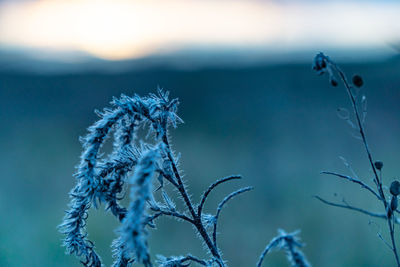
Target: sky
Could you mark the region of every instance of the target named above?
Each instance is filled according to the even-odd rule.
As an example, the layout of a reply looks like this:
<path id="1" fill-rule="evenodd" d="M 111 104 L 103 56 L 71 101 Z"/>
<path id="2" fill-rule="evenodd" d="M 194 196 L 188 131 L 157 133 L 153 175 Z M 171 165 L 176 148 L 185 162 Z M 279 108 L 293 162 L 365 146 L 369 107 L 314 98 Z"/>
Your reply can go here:
<path id="1" fill-rule="evenodd" d="M 159 54 L 166 54 L 187 49 L 248 51 L 253 50 L 280 53 L 327 48 L 390 52 L 392 45 L 400 42 L 400 1 L 267 1 L 245 0 L 146 0 L 37 0 L 35 1 L 0 1 L 0 48 L 15 49 L 42 49 L 52 51 L 79 51 L 102 59 L 115 60 L 138 58 Z"/>

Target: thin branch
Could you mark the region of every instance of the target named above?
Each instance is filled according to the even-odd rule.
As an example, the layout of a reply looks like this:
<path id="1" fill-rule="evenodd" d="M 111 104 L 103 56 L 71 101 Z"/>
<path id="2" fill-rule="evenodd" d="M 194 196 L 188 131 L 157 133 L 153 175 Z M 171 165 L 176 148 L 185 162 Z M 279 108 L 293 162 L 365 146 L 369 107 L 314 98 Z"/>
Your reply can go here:
<path id="1" fill-rule="evenodd" d="M 382 188 L 382 184 L 379 178 L 368 144 L 366 137 L 364 128 L 361 121 L 356 102 L 355 98 L 352 91 L 352 87 L 348 82 L 346 77 L 343 71 L 333 62 L 328 58 L 328 62 L 333 66 L 343 82 L 347 90 L 347 92 L 351 101 L 354 112 L 356 116 L 357 122 L 359 129 L 360 134 L 367 154 L 370 165 L 373 171 L 375 177 L 375 181 L 378 188 L 379 193 L 382 199 L 385 200 L 385 196 Z M 386 209 L 387 203 L 388 202 L 384 201 L 383 201 Z M 398 265 L 400 266 L 398 258 L 396 257 Z"/>
<path id="2" fill-rule="evenodd" d="M 400 266 L 398 257 L 396 245 L 395 241 L 394 230 L 394 223 L 397 222 L 397 218 L 396 218 L 393 213 L 393 225 L 392 223 L 390 219 L 391 218 L 388 218 L 388 222 L 390 233 L 390 235 L 392 243 L 392 250 L 395 255 L 398 265 L 399 266 Z"/>
<path id="3" fill-rule="evenodd" d="M 379 195 L 386 211 L 389 205 L 387 201 L 383 190 L 382 181 L 379 176 L 373 160 L 372 155 L 370 151 L 366 137 L 364 128 L 359 113 L 357 106 L 356 100 L 352 91 L 352 86 L 348 82 L 346 77 L 343 71 L 332 61 L 328 57 L 324 56 L 324 60 L 332 66 L 336 71 L 339 75 L 345 86 L 350 99 L 356 117 L 359 130 L 368 158 L 371 167 L 374 174 L 374 180 L 378 190 Z M 392 245 L 393 249 L 392 249 L 396 260 L 397 266 L 400 266 L 400 260 L 397 251 L 395 239 L 394 234 L 394 230 L 390 221 L 388 217 L 387 219 L 388 225 L 389 227 Z"/>
<path id="4" fill-rule="evenodd" d="M 201 216 L 203 207 L 206 200 L 211 191 L 218 185 L 231 180 L 238 179 L 239 179 L 243 178 L 239 175 L 232 175 L 218 180 L 208 187 L 208 188 L 203 194 L 200 203 L 198 207 L 198 213 L 197 211 L 198 216 Z"/>
<path id="5" fill-rule="evenodd" d="M 384 219 L 386 220 L 388 215 L 384 214 L 371 212 L 363 209 L 352 206 L 346 203 L 345 204 L 341 204 L 328 201 L 318 196 L 314 196 L 315 198 L 324 203 L 328 205 L 343 208 L 353 210 L 367 215 L 373 217 Z M 395 223 L 400 224 L 400 219 L 399 221 L 396 217 Z"/>
<path id="6" fill-rule="evenodd" d="M 167 154 L 168 158 L 171 163 L 173 172 L 177 183 L 176 187 L 180 193 L 191 215 L 194 222 L 193 224 L 196 228 L 203 239 L 205 243 L 209 249 L 211 253 L 218 261 L 217 261 L 220 267 L 224 267 L 224 265 L 221 257 L 216 246 L 212 242 L 203 224 L 202 225 L 201 217 L 197 215 L 194 209 L 191 201 L 183 183 L 176 164 L 174 158 L 171 153 L 167 133 L 165 133 L 162 138 L 163 142 L 166 146 Z"/>
<path id="7" fill-rule="evenodd" d="M 217 211 L 215 217 L 213 231 L 213 242 L 216 247 L 217 245 L 216 238 L 217 226 L 219 215 L 222 209 L 227 202 L 231 199 L 242 193 L 249 191 L 253 189 L 253 187 L 246 187 L 233 192 L 227 196 L 222 200 L 218 206 Z"/>
<path id="8" fill-rule="evenodd" d="M 359 128 L 360 133 L 367 153 L 369 162 L 375 176 L 375 181 L 380 195 L 386 211 L 388 205 L 385 196 L 382 186 L 382 182 L 378 175 L 369 147 L 367 141 L 362 123 L 359 114 L 355 99 L 353 94 L 351 90 L 351 86 L 348 83 L 346 78 L 344 74 L 341 70 L 337 65 L 333 63 L 333 65 L 339 74 L 341 78 L 345 85 L 351 100 L 356 117 Z M 389 219 L 387 219 L 392 243 L 393 250 L 392 248 L 396 261 L 397 265 L 400 266 L 400 260 L 397 251 L 396 244 L 394 236 L 394 230 L 391 223 Z"/>
<path id="9" fill-rule="evenodd" d="M 166 133 L 163 137 L 163 141 L 167 148 L 167 154 L 168 158 L 171 163 L 174 175 L 177 181 L 177 182 L 176 186 L 179 191 L 180 192 L 189 211 L 193 218 L 194 219 L 196 218 L 196 214 L 194 211 L 192 203 L 187 193 L 183 183 L 174 159 L 170 151 L 170 147 L 168 139 Z"/>
<path id="10" fill-rule="evenodd" d="M 310 265 L 300 249 L 303 245 L 297 236 L 299 231 L 291 233 L 287 233 L 282 230 L 279 230 L 279 235 L 273 238 L 267 246 L 266 246 L 259 259 L 256 266 L 261 267 L 264 260 L 269 251 L 276 249 L 285 251 L 287 255 L 289 260 L 293 266 L 309 267 Z"/>
<path id="11" fill-rule="evenodd" d="M 382 234 L 378 232 L 377 235 L 381 240 L 389 249 L 393 251 L 393 247 L 383 238 Z"/>
<path id="12" fill-rule="evenodd" d="M 158 170 L 159 173 L 168 181 L 173 185 L 176 187 L 178 187 L 178 185 L 172 178 L 172 177 L 166 174 L 161 170 Z"/>
<path id="13" fill-rule="evenodd" d="M 359 179 L 359 178 L 352 167 L 351 166 L 349 162 L 342 156 L 339 156 L 340 160 L 341 159 L 343 163 L 349 170 L 355 178 Z M 361 140 L 360 137 L 359 140 Z"/>
<path id="14" fill-rule="evenodd" d="M 191 265 L 192 262 L 195 262 L 201 265 L 206 266 L 210 266 L 207 261 L 205 261 L 189 254 L 186 256 L 181 256 L 165 257 L 161 255 L 157 255 L 159 259 L 158 263 L 161 264 L 158 266 L 162 266 L 166 267 L 168 266 L 172 267 L 174 266 L 179 267 L 177 266 L 182 267 Z"/>
<path id="15" fill-rule="evenodd" d="M 374 189 L 373 189 L 369 186 L 360 180 L 356 178 L 355 178 L 345 175 L 340 174 L 333 172 L 324 171 L 320 173 L 330 175 L 336 176 L 340 178 L 342 178 L 354 183 L 358 184 L 363 188 L 367 189 L 369 191 L 380 200 L 382 201 L 382 198 L 376 193 Z"/>
<path id="16" fill-rule="evenodd" d="M 261 267 L 263 260 L 264 262 L 265 257 L 268 253 L 270 251 L 274 248 L 281 242 L 285 239 L 286 236 L 279 236 L 277 237 L 276 237 L 266 246 L 264 250 L 260 256 L 259 261 L 258 261 L 256 266 L 259 267 Z"/>
<path id="17" fill-rule="evenodd" d="M 208 265 L 206 261 L 200 259 L 189 254 L 190 255 L 188 255 L 180 261 L 182 262 L 182 263 L 186 261 L 192 261 L 200 264 L 204 266 L 207 266 Z"/>
<path id="18" fill-rule="evenodd" d="M 194 220 L 193 220 L 185 215 L 177 212 L 167 211 L 158 211 L 158 212 L 151 216 L 147 219 L 147 222 L 151 222 L 155 219 L 161 216 L 162 215 L 166 215 L 174 217 L 190 222 L 192 224 L 194 224 Z"/>

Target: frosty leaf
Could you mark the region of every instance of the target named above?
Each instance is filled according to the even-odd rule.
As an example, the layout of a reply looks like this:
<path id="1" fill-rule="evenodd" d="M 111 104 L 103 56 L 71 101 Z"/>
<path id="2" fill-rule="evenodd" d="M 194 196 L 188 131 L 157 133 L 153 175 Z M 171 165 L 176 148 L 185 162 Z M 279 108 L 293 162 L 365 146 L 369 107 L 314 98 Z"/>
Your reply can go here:
<path id="1" fill-rule="evenodd" d="M 339 108 L 338 107 L 337 112 L 338 117 L 344 120 L 348 120 L 349 118 L 349 111 L 345 108 Z"/>
<path id="2" fill-rule="evenodd" d="M 171 200 L 165 191 L 163 189 L 162 194 L 163 198 L 165 202 L 165 203 L 169 209 L 169 210 L 174 212 L 175 210 L 176 212 L 176 207 L 175 203 Z"/>
<path id="3" fill-rule="evenodd" d="M 364 123 L 367 115 L 367 99 L 365 95 L 363 95 L 361 99 L 362 116 L 362 123 Z"/>

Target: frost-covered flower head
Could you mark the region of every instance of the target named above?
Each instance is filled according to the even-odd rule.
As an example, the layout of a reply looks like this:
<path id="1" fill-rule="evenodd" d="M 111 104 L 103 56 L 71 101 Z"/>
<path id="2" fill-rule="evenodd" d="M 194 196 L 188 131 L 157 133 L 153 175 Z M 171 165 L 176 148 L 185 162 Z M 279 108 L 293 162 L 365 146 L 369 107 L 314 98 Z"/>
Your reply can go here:
<path id="1" fill-rule="evenodd" d="M 312 68 L 320 75 L 322 75 L 326 73 L 329 75 L 329 79 L 332 86 L 336 87 L 338 84 L 337 80 L 334 75 L 334 73 L 332 69 L 332 66 L 333 62 L 331 62 L 328 56 L 326 56 L 321 52 L 315 56 L 313 61 Z"/>
<path id="2" fill-rule="evenodd" d="M 198 203 L 192 201 L 179 170 L 179 156 L 175 156 L 169 143 L 168 130 L 170 126 L 175 127 L 182 121 L 177 115 L 178 99 L 169 100 L 168 93 L 159 90 L 157 95 L 151 94 L 147 97 L 134 96 L 130 97 L 124 95 L 111 101 L 112 107 L 97 113 L 101 118 L 88 129 L 88 134 L 82 138 L 83 150 L 75 176 L 77 181 L 70 194 L 70 206 L 59 229 L 65 235 L 64 242 L 68 253 L 77 255 L 85 266 L 102 267 L 102 262 L 95 250 L 95 246 L 88 238 L 86 227 L 88 212 L 92 205 L 97 208 L 102 203 L 122 224 L 117 230 L 118 237 L 112 243 L 114 262 L 113 267 L 129 267 L 135 262 L 148 267 L 153 267 L 148 242 L 149 228 L 155 228 L 156 218 L 167 216 L 191 224 L 202 241 L 208 253 L 208 259 L 201 259 L 192 255 L 169 257 L 159 256 L 157 263 L 162 267 L 184 267 L 194 263 L 208 267 L 225 267 L 227 263 L 223 260 L 217 241 L 218 232 L 217 227 L 221 212 L 229 201 L 248 191 L 253 187 L 244 187 L 225 196 L 218 205 L 214 214 L 203 213 L 204 205 L 210 193 L 219 185 L 229 181 L 241 179 L 238 174 L 219 179 L 206 189 Z M 289 234 L 282 237 L 283 247 L 291 251 L 291 260 L 297 262 L 303 256 L 297 249 L 299 243 Z M 103 157 L 100 150 L 104 142 L 113 130 L 114 134 L 113 152 Z M 136 140 L 136 130 L 143 126 L 148 127 L 149 133 L 146 139 Z M 127 208 L 120 204 L 120 199 L 130 194 L 130 205 Z M 168 194 L 167 186 L 172 187 L 177 197 L 172 199 Z M 174 199 L 182 200 L 182 205 L 175 205 Z M 153 183 L 158 183 L 157 190 L 153 189 Z M 131 194 L 124 192 L 128 187 Z M 129 186 L 124 186 L 128 182 Z"/>
<path id="3" fill-rule="evenodd" d="M 137 95 L 130 97 L 123 95 L 119 98 L 115 98 L 111 103 L 112 108 L 107 108 L 102 112 L 96 111 L 100 119 L 88 128 L 88 134 L 81 139 L 83 150 L 80 163 L 77 167 L 77 171 L 75 175 L 77 182 L 70 194 L 71 199 L 70 208 L 66 213 L 63 223 L 59 227 L 61 232 L 65 235 L 64 242 L 68 252 L 82 258 L 82 263 L 87 266 L 101 266 L 101 260 L 94 249 L 94 244 L 87 237 L 86 227 L 87 213 L 93 203 L 96 208 L 99 203 L 105 203 L 107 209 L 121 221 L 125 221 L 129 211 L 120 205 L 119 201 L 127 175 L 135 170 L 133 177 L 137 177 L 149 174 L 147 171 L 159 169 L 158 156 L 162 152 L 157 152 L 164 146 L 160 146 L 150 151 L 150 145 L 143 144 L 139 145 L 135 144 L 136 129 L 142 125 L 149 125 L 149 134 L 154 136 L 155 142 L 159 142 L 166 137 L 169 125 L 176 127 L 182 120 L 176 115 L 178 102 L 177 98 L 169 101 L 168 94 L 159 89 L 157 94 L 151 94 L 147 97 L 141 97 Z M 101 156 L 100 150 L 104 142 L 112 130 L 114 130 L 114 143 L 113 152 L 108 156 Z M 131 191 L 141 192 L 144 197 L 149 190 L 149 182 L 143 182 L 141 188 L 136 187 Z M 141 201 L 142 209 L 145 205 Z"/>

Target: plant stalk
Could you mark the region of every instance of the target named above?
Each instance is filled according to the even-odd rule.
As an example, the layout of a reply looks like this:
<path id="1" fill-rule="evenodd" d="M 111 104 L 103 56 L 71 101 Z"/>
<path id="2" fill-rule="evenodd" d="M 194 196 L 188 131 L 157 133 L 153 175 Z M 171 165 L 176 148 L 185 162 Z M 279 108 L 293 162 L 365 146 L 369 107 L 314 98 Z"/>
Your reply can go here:
<path id="1" fill-rule="evenodd" d="M 375 177 L 374 177 L 377 188 L 382 201 L 384 205 L 385 211 L 387 211 L 388 205 L 383 189 L 381 179 L 380 179 L 376 169 L 374 163 L 367 141 L 364 129 L 362 125 L 355 98 L 351 89 L 352 87 L 348 82 L 346 77 L 339 67 L 336 64 L 329 60 L 330 64 L 334 67 L 344 84 L 346 88 L 351 101 L 354 112 L 355 113 L 359 130 L 369 161 Z M 387 220 L 389 228 L 392 245 L 392 250 L 394 254 L 397 264 L 400 267 L 400 262 L 399 257 L 397 251 L 395 239 L 394 234 L 394 224 L 393 226 L 389 217 L 387 217 Z"/>
<path id="2" fill-rule="evenodd" d="M 196 214 L 195 209 L 194 211 L 193 205 L 190 199 L 183 183 L 174 159 L 170 151 L 170 147 L 168 138 L 166 134 L 162 138 L 164 144 L 167 146 L 168 154 L 168 158 L 171 162 L 172 168 L 176 179 L 178 184 L 177 188 L 181 195 L 191 215 L 194 222 L 194 225 L 203 239 L 210 251 L 212 255 L 216 258 L 218 263 L 220 267 L 224 267 L 224 264 L 216 246 L 212 242 L 201 220 L 201 214 Z"/>

